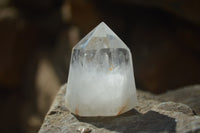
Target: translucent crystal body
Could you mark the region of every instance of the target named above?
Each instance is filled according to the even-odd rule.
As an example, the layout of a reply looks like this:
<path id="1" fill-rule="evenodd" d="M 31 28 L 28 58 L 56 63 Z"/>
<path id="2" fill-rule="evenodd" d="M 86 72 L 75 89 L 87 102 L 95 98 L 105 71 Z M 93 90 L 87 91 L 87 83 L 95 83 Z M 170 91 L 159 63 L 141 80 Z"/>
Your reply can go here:
<path id="1" fill-rule="evenodd" d="M 85 37 L 73 48 L 68 79 L 68 84 L 66 94 L 66 103 L 69 110 L 73 113 L 80 116 L 113 116 L 118 115 L 127 111 L 131 109 L 136 105 L 137 101 L 135 83 L 134 79 L 131 53 L 129 49 L 121 40 L 106 24 L 102 22 Z"/>

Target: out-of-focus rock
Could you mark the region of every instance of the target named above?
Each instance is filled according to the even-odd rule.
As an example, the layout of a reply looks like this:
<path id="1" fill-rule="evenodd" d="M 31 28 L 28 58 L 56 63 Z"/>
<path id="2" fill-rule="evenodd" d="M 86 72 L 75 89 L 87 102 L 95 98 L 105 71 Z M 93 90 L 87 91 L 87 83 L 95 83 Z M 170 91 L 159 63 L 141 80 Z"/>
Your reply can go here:
<path id="1" fill-rule="evenodd" d="M 185 0 L 161 0 L 163 1 L 155 0 L 126 0 L 121 3 L 124 3 L 125 1 L 130 4 L 135 4 L 140 5 L 145 7 L 156 8 L 167 11 L 171 13 L 184 18 L 198 25 L 200 25 L 200 16 L 199 18 L 200 11 L 199 4 L 200 6 L 200 1 L 196 0 L 189 0 L 191 1 Z"/>
<path id="2" fill-rule="evenodd" d="M 55 72 L 55 70 L 50 62 L 46 59 L 40 59 L 38 65 L 38 67 L 36 75 L 36 83 L 37 103 L 37 109 L 39 113 L 39 114 L 44 116 L 52 102 L 61 84 L 58 77 L 57 76 Z"/>
<path id="3" fill-rule="evenodd" d="M 1 86 L 4 86 L 8 88 L 14 88 L 21 85 L 22 83 L 23 77 L 23 73 L 26 69 L 26 67 L 33 54 L 33 50 L 37 47 L 36 43 L 37 39 L 36 31 L 33 27 L 29 27 L 26 22 L 23 21 L 23 19 L 13 19 L 15 20 L 11 19 L 7 18 L 9 19 L 4 19 L 0 21 L 0 40 L 1 44 L 0 53 L 1 62 L 0 65 L 0 82 Z"/>
<path id="4" fill-rule="evenodd" d="M 128 112 L 117 117 L 79 117 L 75 116 L 69 112 L 65 105 L 64 97 L 66 90 L 66 85 L 62 86 L 55 99 L 49 111 L 46 116 L 43 124 L 38 133 L 55 132 L 62 133 L 67 132 L 71 133 L 75 132 L 86 131 L 98 133 L 102 132 L 107 133 L 114 132 L 112 133 L 119 132 L 124 132 L 129 133 L 136 132 L 152 132 L 156 133 L 165 132 L 174 132 L 181 133 L 196 132 L 200 131 L 200 116 L 196 115 L 189 106 L 181 103 L 169 102 L 160 102 L 166 100 L 164 95 L 153 95 L 150 93 L 142 91 L 138 91 L 138 105 L 135 109 Z M 189 99 L 193 94 L 192 90 L 192 86 L 186 88 L 178 90 L 181 93 L 187 92 L 189 96 L 184 99 Z M 172 96 L 176 98 L 177 92 L 172 91 L 168 93 Z M 199 85 L 195 87 L 197 92 L 194 93 L 200 92 L 200 87 Z"/>
<path id="5" fill-rule="evenodd" d="M 146 17 L 139 17 L 136 21 L 136 27 L 132 29 L 131 39 L 134 43 L 132 47 L 133 55 L 133 60 L 135 71 L 136 81 L 141 88 L 154 92 L 158 93 L 163 92 L 169 89 L 173 89 L 182 86 L 191 85 L 196 83 L 200 83 L 200 64 L 198 48 L 199 32 L 200 30 L 196 29 L 193 33 L 194 28 L 187 23 L 175 20 L 172 18 L 167 18 L 168 21 L 164 20 L 161 15 L 157 14 L 158 19 L 155 18 L 156 14 L 153 18 L 148 12 Z M 187 28 L 191 33 L 188 37 Z M 182 25 L 177 23 L 184 23 Z M 147 21 L 150 19 L 152 22 Z M 180 31 L 186 31 L 183 33 Z"/>
<path id="6" fill-rule="evenodd" d="M 0 7 L 4 7 L 9 5 L 10 4 L 10 0 L 1 0 L 0 3 Z"/>
<path id="7" fill-rule="evenodd" d="M 93 29 L 96 25 L 102 21 L 100 13 L 97 9 L 94 4 L 94 2 L 90 2 L 85 0 L 79 1 L 81 0 L 72 0 L 74 1 L 70 1 L 71 13 L 71 22 L 76 25 L 78 25 L 81 30 L 85 32 L 83 33 L 87 33 Z M 87 21 L 82 21 L 85 20 Z"/>
<path id="8" fill-rule="evenodd" d="M 33 131 L 38 130 L 42 116 L 46 113 L 53 97 L 56 93 L 60 85 L 60 83 L 56 90 L 56 80 L 52 78 L 53 72 L 45 66 L 38 69 L 43 75 L 43 78 L 40 74 L 40 84 L 43 87 L 40 91 L 36 90 L 35 79 L 36 72 L 37 66 L 38 61 L 41 57 L 48 56 L 53 48 L 57 35 L 60 31 L 59 27 L 61 25 L 59 17 L 59 8 L 55 11 L 50 12 L 46 13 L 35 11 L 33 15 L 32 12 L 28 12 L 32 9 L 26 8 L 28 11 L 24 11 L 25 8 L 21 9 L 19 5 L 15 7 L 17 1 L 9 1 L 3 0 L 0 6 L 0 50 L 0 86 L 1 96 L 0 100 L 2 101 L 0 104 L 2 108 L 1 113 L 2 118 L 0 122 L 0 127 L 2 132 L 29 132 Z M 45 91 L 45 84 L 49 81 L 53 89 L 50 91 Z M 43 68 L 47 71 L 41 72 L 40 69 Z M 45 77 L 45 72 L 49 74 L 49 75 Z M 38 102 L 40 101 L 44 101 L 46 100 L 50 102 Z M 44 91 L 46 95 L 42 96 Z M 14 113 L 10 113 L 14 110 Z M 4 116 L 10 116 L 7 118 Z"/>
<path id="9" fill-rule="evenodd" d="M 61 5 L 63 0 L 42 0 L 44 1 L 36 0 L 28 0 L 30 1 L 22 0 L 17 0 L 13 1 L 16 6 L 22 11 L 27 11 L 23 13 L 27 14 L 33 13 L 35 14 L 41 12 L 39 13 L 42 13 L 37 15 L 39 16 L 45 13 L 51 12 L 59 9 Z M 34 14 L 30 14 L 32 15 Z"/>

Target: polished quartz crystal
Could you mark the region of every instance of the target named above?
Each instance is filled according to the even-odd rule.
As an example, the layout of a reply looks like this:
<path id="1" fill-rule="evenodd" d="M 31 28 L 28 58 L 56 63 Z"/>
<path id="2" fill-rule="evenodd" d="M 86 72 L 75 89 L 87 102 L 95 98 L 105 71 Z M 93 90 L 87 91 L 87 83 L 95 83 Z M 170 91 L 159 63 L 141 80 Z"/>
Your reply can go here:
<path id="1" fill-rule="evenodd" d="M 102 22 L 79 42 L 73 49 L 72 54 L 69 72 L 67 89 L 65 97 L 66 99 L 66 104 L 69 110 L 76 115 L 83 116 L 115 116 L 128 111 L 132 109 L 136 105 L 137 101 L 136 90 L 133 71 L 132 58 L 131 53 L 129 49 L 124 43 L 106 24 Z"/>

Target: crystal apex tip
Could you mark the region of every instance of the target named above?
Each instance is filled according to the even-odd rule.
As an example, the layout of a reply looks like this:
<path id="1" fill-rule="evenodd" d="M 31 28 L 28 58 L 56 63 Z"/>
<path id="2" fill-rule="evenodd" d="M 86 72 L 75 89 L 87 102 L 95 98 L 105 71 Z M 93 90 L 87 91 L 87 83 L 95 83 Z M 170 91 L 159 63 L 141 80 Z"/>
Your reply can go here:
<path id="1" fill-rule="evenodd" d="M 105 22 L 102 21 L 100 24 L 104 24 L 105 26 Z"/>
<path id="2" fill-rule="evenodd" d="M 99 25 L 100 26 L 107 26 L 105 22 L 102 21 Z"/>

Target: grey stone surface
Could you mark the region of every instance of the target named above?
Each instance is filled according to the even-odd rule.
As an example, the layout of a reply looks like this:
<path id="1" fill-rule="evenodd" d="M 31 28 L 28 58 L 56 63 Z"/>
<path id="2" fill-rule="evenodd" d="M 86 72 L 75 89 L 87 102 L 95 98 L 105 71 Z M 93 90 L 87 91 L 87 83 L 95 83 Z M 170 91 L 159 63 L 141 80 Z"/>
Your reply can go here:
<path id="1" fill-rule="evenodd" d="M 168 92 L 158 96 L 158 100 L 160 101 L 164 101 L 164 102 L 168 101 L 172 101 L 185 104 L 189 106 L 194 112 L 195 113 L 199 115 L 200 115 L 200 85 L 195 85 L 191 86 L 182 88 L 172 91 L 170 91 Z"/>
<path id="2" fill-rule="evenodd" d="M 200 132 L 200 124 L 199 107 L 198 107 L 200 100 L 199 101 L 200 86 L 192 86 L 181 89 L 174 91 L 169 92 L 165 94 L 159 95 L 154 95 L 150 93 L 139 90 L 137 91 L 138 95 L 138 105 L 132 110 L 119 116 L 113 117 L 79 117 L 71 114 L 65 106 L 64 95 L 66 91 L 66 85 L 62 86 L 55 99 L 49 111 L 46 116 L 42 125 L 38 133 L 44 133 L 48 132 L 53 133 L 90 133 L 116 133 L 120 132 L 127 133 L 142 133 L 146 132 L 150 133 L 171 132 L 183 133 L 196 132 Z M 186 93 L 188 95 L 182 95 Z"/>

